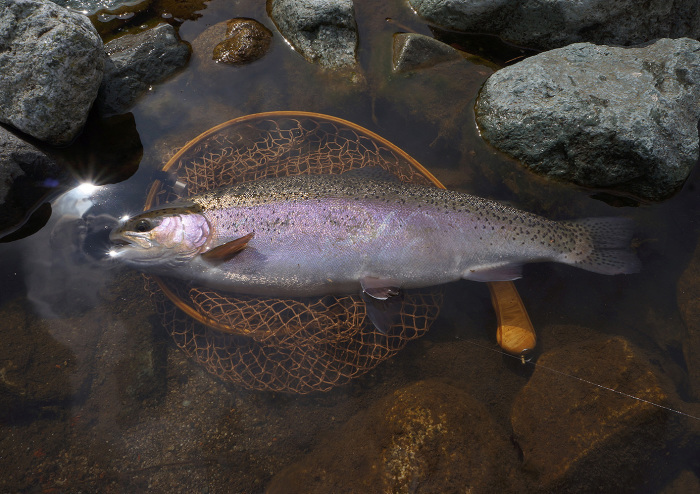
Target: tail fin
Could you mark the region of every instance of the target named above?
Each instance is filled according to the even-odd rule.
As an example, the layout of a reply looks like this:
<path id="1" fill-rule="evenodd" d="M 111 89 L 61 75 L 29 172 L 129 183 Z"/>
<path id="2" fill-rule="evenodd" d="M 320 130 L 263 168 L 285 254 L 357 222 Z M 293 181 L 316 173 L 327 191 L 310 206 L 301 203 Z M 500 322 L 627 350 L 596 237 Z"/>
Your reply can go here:
<path id="1" fill-rule="evenodd" d="M 591 218 L 569 222 L 577 242 L 576 250 L 566 255 L 565 263 L 593 272 L 611 275 L 637 273 L 641 268 L 641 264 L 637 256 L 632 250 L 630 245 L 633 231 L 633 222 L 626 218 L 611 217 L 607 218 Z"/>

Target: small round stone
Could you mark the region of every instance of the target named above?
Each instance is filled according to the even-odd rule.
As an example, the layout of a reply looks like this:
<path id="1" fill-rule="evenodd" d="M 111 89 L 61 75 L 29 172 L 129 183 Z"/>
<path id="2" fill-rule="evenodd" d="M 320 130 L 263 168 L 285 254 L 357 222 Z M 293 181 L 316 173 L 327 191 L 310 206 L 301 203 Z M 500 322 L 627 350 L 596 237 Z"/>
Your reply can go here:
<path id="1" fill-rule="evenodd" d="M 268 50 L 270 46 L 272 36 L 272 32 L 260 23 L 252 19 L 241 18 L 232 19 L 227 22 L 227 39 L 219 43 L 213 50 L 213 59 L 218 62 L 236 64 L 249 63 L 262 57 Z"/>

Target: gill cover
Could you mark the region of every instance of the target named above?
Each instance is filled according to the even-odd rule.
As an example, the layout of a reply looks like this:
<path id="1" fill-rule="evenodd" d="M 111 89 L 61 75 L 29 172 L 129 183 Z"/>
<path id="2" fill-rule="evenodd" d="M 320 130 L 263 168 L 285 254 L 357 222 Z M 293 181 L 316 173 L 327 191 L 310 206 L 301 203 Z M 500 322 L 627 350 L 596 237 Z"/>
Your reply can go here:
<path id="1" fill-rule="evenodd" d="M 210 225 L 204 216 L 190 209 L 178 207 L 153 210 L 140 214 L 129 219 L 110 233 L 110 239 L 114 245 L 112 256 L 134 264 L 142 264 L 147 263 L 152 266 L 161 264 L 172 266 L 188 260 L 201 252 L 205 248 L 211 233 Z"/>

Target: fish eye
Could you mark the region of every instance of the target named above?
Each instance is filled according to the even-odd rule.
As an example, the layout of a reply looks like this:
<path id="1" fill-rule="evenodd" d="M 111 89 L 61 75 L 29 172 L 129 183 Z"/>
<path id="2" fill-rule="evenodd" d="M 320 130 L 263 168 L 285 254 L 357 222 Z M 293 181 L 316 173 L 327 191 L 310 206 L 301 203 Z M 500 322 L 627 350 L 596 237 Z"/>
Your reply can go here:
<path id="1" fill-rule="evenodd" d="M 134 230 L 137 232 L 142 232 L 140 233 L 146 232 L 152 230 L 154 226 L 147 220 L 145 219 L 140 219 L 134 226 Z"/>

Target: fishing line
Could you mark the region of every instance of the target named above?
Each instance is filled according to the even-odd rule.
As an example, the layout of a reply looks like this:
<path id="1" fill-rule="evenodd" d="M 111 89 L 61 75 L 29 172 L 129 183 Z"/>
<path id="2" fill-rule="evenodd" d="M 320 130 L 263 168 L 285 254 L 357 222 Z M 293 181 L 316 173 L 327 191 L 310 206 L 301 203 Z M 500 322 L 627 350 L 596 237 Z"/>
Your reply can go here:
<path id="1" fill-rule="evenodd" d="M 596 387 L 616 393 L 622 396 L 629 398 L 684 416 L 700 421 L 700 417 L 666 406 L 611 388 L 559 370 L 527 360 L 526 359 L 523 363 L 544 369 L 556 374 L 571 378 Z M 521 357 L 509 354 L 499 349 L 488 346 L 469 339 L 462 339 L 457 337 L 458 340 L 467 342 L 478 347 L 521 361 Z"/>

